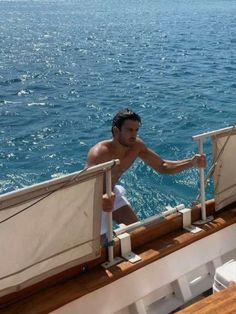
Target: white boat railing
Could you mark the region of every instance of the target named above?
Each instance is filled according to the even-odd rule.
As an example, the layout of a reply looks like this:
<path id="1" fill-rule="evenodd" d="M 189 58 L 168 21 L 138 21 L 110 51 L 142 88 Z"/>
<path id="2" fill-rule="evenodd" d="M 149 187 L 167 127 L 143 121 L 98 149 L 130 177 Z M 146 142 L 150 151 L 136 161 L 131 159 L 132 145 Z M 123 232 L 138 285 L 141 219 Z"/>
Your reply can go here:
<path id="1" fill-rule="evenodd" d="M 121 225 L 113 231 L 117 236 L 125 232 L 129 232 L 135 229 L 149 224 L 154 222 L 158 222 L 167 216 L 171 214 L 178 213 L 185 205 L 181 204 L 175 207 L 171 208 L 166 207 L 166 210 L 158 214 L 136 222 L 129 225 Z M 216 130 L 203 133 L 192 137 L 194 140 L 198 142 L 199 150 L 199 154 L 204 154 L 204 139 L 228 132 L 229 136 L 236 126 L 232 126 L 230 127 L 224 128 Z M 206 207 L 205 200 L 206 202 L 205 191 L 205 175 L 204 168 L 199 168 L 200 183 L 200 187 L 201 209 L 201 219 L 198 224 L 202 224 L 212 219 L 212 217 L 206 217 Z"/>
<path id="2" fill-rule="evenodd" d="M 101 243 L 100 239 L 101 225 L 102 202 L 104 174 L 107 178 L 106 193 L 111 194 L 111 171 L 114 166 L 119 163 L 118 159 L 101 164 L 58 178 L 53 179 L 16 191 L 0 195 L 0 249 L 1 253 L 0 270 L 0 297 L 21 290 L 64 271 L 100 257 L 101 252 Z M 109 260 L 113 261 L 112 221 L 108 239 L 111 245 L 109 249 Z"/>
<path id="3" fill-rule="evenodd" d="M 180 204 L 175 207 L 166 206 L 165 211 L 150 217 L 144 219 L 133 223 L 129 225 L 121 225 L 113 231 L 116 235 L 117 236 L 125 232 L 129 232 L 133 230 L 142 226 L 146 226 L 150 224 L 150 223 L 159 222 L 163 220 L 166 217 L 172 214 L 178 213 L 181 210 L 185 208 L 184 204 Z"/>
<path id="4" fill-rule="evenodd" d="M 193 139 L 193 140 L 197 141 L 204 140 L 204 139 L 209 137 L 212 136 L 216 135 L 230 131 L 232 131 L 235 127 L 236 126 L 232 126 L 228 127 L 220 129 L 207 132 L 199 134 L 200 135 L 196 135 L 192 137 Z"/>
<path id="5" fill-rule="evenodd" d="M 200 154 L 204 154 L 204 143 L 203 143 L 206 138 L 215 136 L 221 134 L 229 132 L 229 137 L 231 133 L 235 128 L 235 124 L 234 126 L 229 127 L 211 131 L 196 135 L 192 137 L 197 143 L 198 141 L 199 153 Z M 205 199 L 206 201 L 205 192 L 205 175 L 204 168 L 200 168 L 199 172 L 200 180 L 200 189 L 201 209 L 202 223 L 206 222 L 207 221 L 206 212 Z"/>
<path id="6" fill-rule="evenodd" d="M 0 195 L 0 210 L 5 209 L 3 208 L 9 207 L 21 202 L 44 195 L 45 193 L 49 193 L 68 185 L 71 183 L 79 182 L 81 180 L 85 180 L 95 173 L 102 172 L 102 173 L 109 172 L 113 166 L 118 165 L 120 160 L 116 159 L 96 165 L 91 167 L 85 168 L 83 170 L 79 171 L 60 177 L 48 180 L 41 183 L 35 184 L 29 187 L 24 187 L 19 190 L 13 191 Z"/>
<path id="7" fill-rule="evenodd" d="M 114 259 L 113 239 L 113 225 L 112 212 L 109 212 L 107 213 L 108 217 L 108 229 L 107 233 L 108 247 L 108 259 L 109 263 L 105 263 L 104 267 L 107 268 L 111 265 L 115 264 L 116 262 Z M 107 169 L 105 175 L 106 173 L 105 179 L 106 177 L 106 194 L 109 196 L 107 197 L 111 197 L 112 193 L 112 184 L 111 167 Z M 120 163 L 119 159 L 117 159 L 112 161 L 114 166 Z"/>

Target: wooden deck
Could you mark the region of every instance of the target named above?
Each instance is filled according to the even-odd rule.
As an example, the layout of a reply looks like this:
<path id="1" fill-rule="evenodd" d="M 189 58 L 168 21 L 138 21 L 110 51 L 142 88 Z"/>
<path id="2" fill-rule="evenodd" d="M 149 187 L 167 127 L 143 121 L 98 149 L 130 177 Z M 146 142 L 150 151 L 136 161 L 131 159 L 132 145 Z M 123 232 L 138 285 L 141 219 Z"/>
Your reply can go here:
<path id="1" fill-rule="evenodd" d="M 195 313 L 200 314 L 235 314 L 236 312 L 236 285 L 234 285 L 224 290 L 214 294 L 180 311 L 176 312 L 176 314 L 191 314 Z"/>
<path id="2" fill-rule="evenodd" d="M 22 293 L 18 295 L 0 298 L 0 314 L 11 314 L 22 313 L 27 314 L 44 313 L 48 313 L 68 303 L 110 283 L 134 271 L 192 243 L 230 225 L 236 223 L 236 207 L 234 206 L 229 209 L 220 213 L 216 213 L 213 221 L 202 226 L 202 232 L 195 234 L 189 233 L 182 229 L 182 219 L 180 214 L 175 214 L 168 217 L 161 223 L 139 228 L 131 233 L 132 245 L 133 251 L 141 256 L 142 260 L 134 264 L 124 261 L 106 270 L 104 270 L 99 264 L 106 259 L 106 254 L 103 254 L 101 258 L 85 265 L 83 265 L 74 270 L 66 280 L 59 278 L 58 282 L 51 282 L 47 289 L 44 284 L 40 284 L 37 289 L 33 288 L 30 292 L 28 288 L 27 294 Z M 200 209 L 196 208 L 192 214 L 192 222 L 200 218 Z M 208 215 L 213 213 L 214 209 L 212 203 L 208 203 Z M 115 251 L 118 256 L 120 252 L 119 241 L 116 240 Z M 235 294 L 230 301 L 236 303 L 236 288 L 232 288 Z M 202 312 L 196 311 L 184 312 L 185 310 L 179 313 L 212 313 L 210 312 Z M 13 300 L 13 297 L 18 297 L 18 300 Z M 231 292 L 225 292 L 226 296 Z M 218 299 L 216 294 L 213 298 Z M 232 312 L 222 312 L 225 313 L 234 313 Z"/>

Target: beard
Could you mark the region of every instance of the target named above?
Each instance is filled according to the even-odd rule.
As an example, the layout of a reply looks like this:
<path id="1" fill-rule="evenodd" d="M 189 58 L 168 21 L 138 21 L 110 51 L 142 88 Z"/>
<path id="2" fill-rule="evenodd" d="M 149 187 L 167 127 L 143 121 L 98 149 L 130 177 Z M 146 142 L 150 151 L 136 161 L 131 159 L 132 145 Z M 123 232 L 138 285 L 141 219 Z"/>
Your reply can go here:
<path id="1" fill-rule="evenodd" d="M 133 137 L 128 139 L 127 140 L 120 136 L 118 140 L 118 141 L 122 146 L 127 147 L 133 147 L 136 141 L 136 138 Z"/>

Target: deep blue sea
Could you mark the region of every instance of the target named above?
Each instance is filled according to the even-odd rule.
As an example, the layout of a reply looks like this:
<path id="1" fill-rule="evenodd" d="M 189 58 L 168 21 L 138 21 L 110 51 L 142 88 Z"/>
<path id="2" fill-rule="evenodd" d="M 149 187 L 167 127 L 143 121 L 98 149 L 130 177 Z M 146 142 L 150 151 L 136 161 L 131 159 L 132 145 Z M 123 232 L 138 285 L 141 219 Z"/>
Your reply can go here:
<path id="1" fill-rule="evenodd" d="M 13 1 L 0 1 L 0 158 L 0 194 L 84 168 L 88 149 L 98 141 L 111 137 L 111 119 L 120 108 L 129 107 L 142 116 L 141 138 L 165 159 L 180 159 L 189 157 L 199 149 L 192 139 L 193 135 L 232 125 L 236 118 L 236 0 L 125 0 L 31 1 Z M 158 174 L 138 160 L 122 178 L 121 183 L 127 190 L 128 196 L 139 216 L 143 218 L 162 211 L 166 205 L 191 204 L 198 194 L 198 172 L 195 168 L 173 176 Z M 205 147 L 207 154 L 211 152 L 209 140 Z M 211 186 L 206 196 L 211 197 Z"/>

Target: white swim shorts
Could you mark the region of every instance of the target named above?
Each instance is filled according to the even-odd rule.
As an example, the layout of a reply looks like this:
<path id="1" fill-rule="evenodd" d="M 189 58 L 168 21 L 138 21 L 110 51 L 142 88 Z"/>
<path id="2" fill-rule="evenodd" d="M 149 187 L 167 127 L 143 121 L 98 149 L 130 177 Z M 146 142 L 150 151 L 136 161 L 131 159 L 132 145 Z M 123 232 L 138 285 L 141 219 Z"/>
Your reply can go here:
<path id="1" fill-rule="evenodd" d="M 126 205 L 127 205 L 131 206 L 125 195 L 126 193 L 125 189 L 121 186 L 119 185 L 115 185 L 113 192 L 115 193 L 115 198 L 113 210 L 114 211 Z M 107 213 L 102 211 L 101 231 L 101 234 L 103 234 L 107 232 L 108 221 L 108 217 Z"/>

